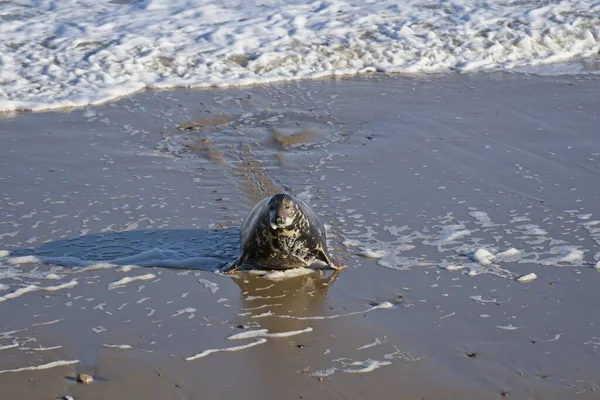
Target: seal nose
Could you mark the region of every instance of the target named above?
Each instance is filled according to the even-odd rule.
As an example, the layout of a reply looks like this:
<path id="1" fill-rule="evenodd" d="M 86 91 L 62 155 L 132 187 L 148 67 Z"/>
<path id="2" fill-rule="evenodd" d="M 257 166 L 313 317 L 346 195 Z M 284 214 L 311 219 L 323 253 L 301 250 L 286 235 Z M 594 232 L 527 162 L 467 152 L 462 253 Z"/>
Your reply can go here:
<path id="1" fill-rule="evenodd" d="M 283 224 L 284 222 L 284 218 L 280 216 L 276 217 L 276 223 L 279 224 Z"/>

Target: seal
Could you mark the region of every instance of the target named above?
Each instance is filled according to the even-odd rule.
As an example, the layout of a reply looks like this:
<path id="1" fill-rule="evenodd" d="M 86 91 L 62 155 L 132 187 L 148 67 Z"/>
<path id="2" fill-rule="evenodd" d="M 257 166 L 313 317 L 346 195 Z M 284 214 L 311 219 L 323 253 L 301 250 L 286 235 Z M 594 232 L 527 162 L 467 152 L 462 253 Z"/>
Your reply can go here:
<path id="1" fill-rule="evenodd" d="M 340 270 L 346 267 L 339 264 L 334 258 L 330 256 L 327 248 L 325 228 L 323 224 L 316 214 L 304 201 L 287 194 L 277 194 L 256 204 L 242 223 L 240 236 L 241 242 L 241 254 L 238 259 L 224 268 L 222 272 L 233 273 L 246 262 L 255 263 L 266 269 L 283 270 L 310 266 L 317 260 L 322 261 L 334 270 Z"/>

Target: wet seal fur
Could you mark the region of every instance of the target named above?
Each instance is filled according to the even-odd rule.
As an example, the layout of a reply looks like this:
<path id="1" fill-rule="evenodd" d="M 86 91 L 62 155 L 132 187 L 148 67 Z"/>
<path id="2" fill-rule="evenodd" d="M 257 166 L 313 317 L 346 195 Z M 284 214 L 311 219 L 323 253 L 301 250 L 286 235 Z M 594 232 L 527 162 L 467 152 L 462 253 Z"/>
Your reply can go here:
<path id="1" fill-rule="evenodd" d="M 326 242 L 326 235 L 324 226 L 316 214 L 305 202 L 288 194 L 277 194 L 269 198 L 264 199 L 255 205 L 243 222 L 241 228 L 241 246 L 242 252 L 238 259 L 225 267 L 222 272 L 233 273 L 247 262 L 257 264 L 264 268 L 275 270 L 284 270 L 310 266 L 316 261 L 322 261 L 335 271 L 346 268 L 329 255 Z"/>

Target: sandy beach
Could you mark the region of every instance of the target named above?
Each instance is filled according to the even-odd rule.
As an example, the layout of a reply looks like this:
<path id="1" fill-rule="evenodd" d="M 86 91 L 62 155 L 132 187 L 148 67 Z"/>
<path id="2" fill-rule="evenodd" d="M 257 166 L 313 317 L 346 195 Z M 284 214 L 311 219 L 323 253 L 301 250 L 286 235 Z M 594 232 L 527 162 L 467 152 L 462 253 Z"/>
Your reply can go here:
<path id="1" fill-rule="evenodd" d="M 0 114 L 0 398 L 5 399 L 202 399 L 593 399 L 600 398 L 599 356 L 600 170 L 600 76 L 589 75 L 549 77 L 504 73 L 413 76 L 370 75 L 226 89 L 145 91 L 97 106 L 46 112 Z M 318 268 L 295 276 L 261 275 L 248 270 L 226 277 L 217 270 L 238 256 L 240 221 L 257 201 L 286 189 L 309 203 L 327 225 L 332 254 L 349 266 L 338 274 Z M 79 372 L 94 376 L 90 385 L 75 382 Z"/>

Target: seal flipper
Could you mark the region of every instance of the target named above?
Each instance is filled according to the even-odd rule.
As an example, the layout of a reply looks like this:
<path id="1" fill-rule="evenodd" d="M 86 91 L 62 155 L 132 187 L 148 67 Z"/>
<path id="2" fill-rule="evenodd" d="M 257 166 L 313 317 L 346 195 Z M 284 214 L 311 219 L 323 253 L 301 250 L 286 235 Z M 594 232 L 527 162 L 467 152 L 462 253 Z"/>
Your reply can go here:
<path id="1" fill-rule="evenodd" d="M 336 271 L 340 271 L 348 266 L 340 264 L 323 250 L 322 249 L 318 249 L 317 251 L 316 258 L 321 261 L 325 263 L 331 268 Z"/>
<path id="2" fill-rule="evenodd" d="M 232 274 L 236 272 L 242 265 L 246 260 L 248 257 L 244 255 L 242 255 L 236 260 L 226 265 L 221 271 L 222 273 L 227 274 Z"/>

